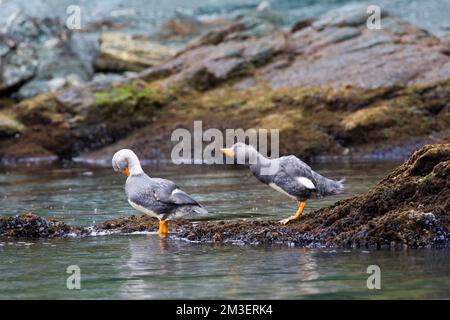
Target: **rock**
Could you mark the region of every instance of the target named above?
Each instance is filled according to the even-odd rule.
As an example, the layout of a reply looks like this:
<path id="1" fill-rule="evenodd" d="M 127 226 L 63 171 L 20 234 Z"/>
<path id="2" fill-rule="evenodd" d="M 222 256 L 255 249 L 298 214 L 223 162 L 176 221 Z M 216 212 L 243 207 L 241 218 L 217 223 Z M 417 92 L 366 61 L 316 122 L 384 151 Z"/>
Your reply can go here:
<path id="1" fill-rule="evenodd" d="M 75 232 L 75 230 L 61 221 L 52 218 L 48 219 L 38 216 L 32 213 L 26 213 L 8 218 L 0 217 L 0 236 L 7 237 L 21 237 L 44 238 L 67 237 L 71 232 Z"/>
<path id="2" fill-rule="evenodd" d="M 210 26 L 207 24 L 200 21 L 194 17 L 187 15 L 177 11 L 173 17 L 166 21 L 162 24 L 161 31 L 159 36 L 163 39 L 173 39 L 180 38 L 185 39 L 199 34 Z"/>
<path id="3" fill-rule="evenodd" d="M 312 27 L 316 29 L 321 30 L 327 27 L 359 26 L 366 23 L 369 15 L 367 12 L 368 4 L 350 4 L 328 12 L 322 16 L 312 24 Z M 388 12 L 382 9 L 381 14 L 381 18 L 388 16 Z"/>
<path id="4" fill-rule="evenodd" d="M 238 58 L 232 58 L 228 59 L 224 59 L 219 61 L 210 61 L 202 67 L 197 69 L 192 69 L 192 74 L 189 79 L 194 87 L 203 90 L 210 88 L 223 81 L 232 77 L 236 77 L 242 74 L 245 74 L 248 67 L 249 67 L 247 63 L 244 59 Z"/>
<path id="5" fill-rule="evenodd" d="M 216 45 L 223 42 L 245 40 L 251 38 L 258 38 L 266 35 L 270 35 L 277 30 L 278 30 L 276 22 L 268 20 L 261 16 L 262 13 L 255 13 L 246 15 L 238 16 L 229 24 L 209 31 L 188 43 L 185 49 L 180 52 L 182 52 L 194 49 L 201 46 Z"/>
<path id="6" fill-rule="evenodd" d="M 14 16 L 7 28 L 6 33 L 0 36 L 0 59 L 0 90 L 6 90 L 10 93 L 14 93 L 14 97 L 21 99 L 28 98 L 41 93 L 69 86 L 78 86 L 91 78 L 93 71 L 91 64 L 92 56 L 96 55 L 95 40 L 90 37 L 81 37 L 75 33 L 69 32 L 59 20 L 51 18 L 36 19 L 19 12 Z M 20 89 L 15 93 L 15 89 Z"/>
<path id="7" fill-rule="evenodd" d="M 100 71 L 112 72 L 133 71 L 139 71 L 149 67 L 157 65 L 173 56 L 176 53 L 174 49 L 152 42 L 147 39 L 136 37 L 131 35 L 114 32 L 106 32 L 101 35 L 101 43 L 100 52 L 95 62 L 96 69 Z"/>
<path id="8" fill-rule="evenodd" d="M 322 39 L 315 44 L 316 47 L 323 47 L 329 45 L 334 44 L 348 40 L 356 37 L 360 35 L 361 35 L 361 31 L 359 29 L 352 27 L 343 27 L 341 28 L 329 29 L 330 32 L 323 36 Z"/>
<path id="9" fill-rule="evenodd" d="M 31 78 L 36 74 L 38 62 L 36 52 L 30 44 L 26 43 L 18 43 L 4 35 L 0 35 L 0 92 L 3 91 L 10 90 L 15 87 L 19 86 Z"/>
<path id="10" fill-rule="evenodd" d="M 303 29 L 311 25 L 314 21 L 314 19 L 303 19 L 298 21 L 291 27 L 290 32 L 293 33 L 294 33 Z"/>
<path id="11" fill-rule="evenodd" d="M 340 89 L 307 87 L 270 89 L 254 87 L 238 90 L 233 86 L 227 85 L 199 93 L 195 90 L 179 89 L 172 91 L 176 98 L 163 109 L 156 122 L 139 130 L 134 134 L 110 146 L 82 155 L 88 159 L 102 159 L 122 148 L 131 148 L 147 159 L 170 159 L 173 144 L 160 142 L 170 140 L 170 134 L 177 128 L 193 129 L 193 120 L 203 119 L 203 129 L 214 128 L 221 130 L 225 134 L 226 128 L 260 128 L 269 129 L 276 128 L 280 130 L 280 139 L 279 150 L 282 155 L 294 154 L 304 159 L 325 158 L 337 156 L 354 159 L 395 159 L 402 160 L 409 156 L 413 151 L 427 143 L 448 141 L 450 137 L 449 125 L 450 119 L 450 110 L 447 102 L 450 97 L 450 81 L 425 86 L 390 87 L 377 89 L 345 88 Z"/>
<path id="12" fill-rule="evenodd" d="M 237 75 L 233 72 L 208 87 L 210 89 L 230 80 L 240 89 L 261 85 L 274 88 L 308 86 L 321 86 L 338 88 L 349 86 L 368 88 L 376 88 L 414 84 L 426 85 L 448 79 L 450 74 L 450 56 L 446 54 L 446 43 L 422 30 L 382 11 L 382 30 L 369 30 L 365 23 L 367 18 L 366 5 L 350 5 L 323 15 L 314 22 L 307 21 L 293 27 L 291 32 L 280 31 L 276 24 L 272 24 L 258 16 L 240 16 L 229 25 L 211 30 L 193 40 L 173 58 L 141 75 L 146 79 L 151 80 L 164 78 L 163 83 L 168 85 L 191 84 L 195 87 L 200 87 L 192 78 L 199 70 L 203 71 L 208 69 L 208 65 L 227 64 L 230 58 L 236 59 L 244 58 L 252 70 L 238 74 L 242 81 L 235 81 Z M 257 51 L 258 59 L 248 59 L 247 52 Z"/>
<path id="13" fill-rule="evenodd" d="M 23 132 L 24 130 L 24 126 L 19 122 L 9 115 L 4 113 L 0 111 L 0 137 L 11 137 Z"/>

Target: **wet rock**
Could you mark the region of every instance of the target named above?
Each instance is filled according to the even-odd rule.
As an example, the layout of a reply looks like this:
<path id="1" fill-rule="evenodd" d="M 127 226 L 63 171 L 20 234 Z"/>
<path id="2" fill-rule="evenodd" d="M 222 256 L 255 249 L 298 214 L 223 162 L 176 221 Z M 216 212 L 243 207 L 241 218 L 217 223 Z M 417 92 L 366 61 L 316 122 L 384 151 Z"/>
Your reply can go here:
<path id="1" fill-rule="evenodd" d="M 100 52 L 95 62 L 95 66 L 97 70 L 111 72 L 134 71 L 139 71 L 159 64 L 167 60 L 175 54 L 175 50 L 171 48 L 164 46 L 143 38 L 115 32 L 106 32 L 101 35 L 101 43 Z"/>
<path id="2" fill-rule="evenodd" d="M 74 229 L 63 222 L 52 218 L 47 219 L 31 213 L 26 213 L 8 218 L 0 217 L 0 236 L 7 237 L 21 237 L 44 238 L 64 237 L 75 231 Z"/>

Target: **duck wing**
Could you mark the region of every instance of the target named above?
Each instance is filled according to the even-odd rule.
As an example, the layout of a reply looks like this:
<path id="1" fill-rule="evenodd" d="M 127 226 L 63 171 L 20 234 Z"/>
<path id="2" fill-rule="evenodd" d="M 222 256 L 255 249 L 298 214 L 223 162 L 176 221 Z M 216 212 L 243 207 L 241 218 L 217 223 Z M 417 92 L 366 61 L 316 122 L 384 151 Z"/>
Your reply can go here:
<path id="1" fill-rule="evenodd" d="M 271 182 L 274 184 L 284 192 L 293 197 L 300 198 L 309 198 L 310 194 L 316 191 L 316 182 L 314 178 L 310 167 L 302 161 L 294 156 L 279 157 L 278 169 Z M 272 187 L 276 188 L 269 183 Z"/>
<path id="2" fill-rule="evenodd" d="M 198 202 L 185 192 L 179 188 L 176 184 L 169 180 L 157 178 L 152 178 L 152 187 L 154 196 L 156 200 L 167 204 L 176 205 L 196 205 L 201 206 Z"/>
<path id="3" fill-rule="evenodd" d="M 343 184 L 344 180 L 337 181 L 327 178 L 312 170 L 311 167 L 296 157 L 294 156 L 288 156 L 280 158 L 281 162 L 281 166 L 286 174 L 292 177 L 295 177 L 296 180 L 307 189 L 316 191 L 314 192 L 319 195 L 323 196 L 335 194 L 342 192 L 344 188 Z"/>
<path id="4" fill-rule="evenodd" d="M 282 172 L 287 176 L 291 177 L 293 179 L 298 183 L 302 184 L 305 188 L 309 189 L 313 189 L 316 187 L 316 183 L 313 171 L 310 166 L 298 158 L 294 156 L 286 156 L 280 158 L 280 172 Z"/>

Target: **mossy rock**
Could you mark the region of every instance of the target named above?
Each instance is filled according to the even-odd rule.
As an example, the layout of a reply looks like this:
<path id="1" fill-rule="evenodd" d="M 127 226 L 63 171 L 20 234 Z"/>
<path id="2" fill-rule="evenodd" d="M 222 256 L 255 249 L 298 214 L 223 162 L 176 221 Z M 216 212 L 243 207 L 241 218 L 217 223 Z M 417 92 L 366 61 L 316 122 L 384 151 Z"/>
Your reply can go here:
<path id="1" fill-rule="evenodd" d="M 47 94 L 42 94 L 26 100 L 24 100 L 12 108 L 13 111 L 21 121 L 26 125 L 32 125 L 36 124 L 43 125 L 57 125 L 64 122 L 64 113 L 65 109 L 64 105 L 57 103 L 54 94 L 46 93 Z"/>
<path id="2" fill-rule="evenodd" d="M 113 87 L 109 90 L 105 91 L 100 91 L 94 92 L 94 98 L 93 107 L 100 111 L 100 113 L 106 116 L 114 115 L 121 116 L 129 116 L 131 115 L 136 118 L 149 116 L 153 114 L 155 109 L 159 109 L 161 108 L 172 100 L 174 96 L 170 90 L 166 90 L 164 91 L 157 87 L 153 87 L 144 83 L 129 83 L 131 84 L 120 85 Z"/>
<path id="3" fill-rule="evenodd" d="M 450 144 L 445 145 L 437 145 L 434 147 L 429 149 L 417 158 L 411 167 L 410 171 L 412 175 L 420 175 L 427 174 L 421 181 L 429 179 L 428 175 L 433 175 L 432 174 L 431 170 L 438 164 L 445 161 L 450 161 Z"/>
<path id="4" fill-rule="evenodd" d="M 14 116 L 8 113 L 4 112 L 0 112 L 0 137 L 9 137 L 14 136 L 21 133 L 25 130 L 25 126 L 23 124 L 16 120 Z"/>

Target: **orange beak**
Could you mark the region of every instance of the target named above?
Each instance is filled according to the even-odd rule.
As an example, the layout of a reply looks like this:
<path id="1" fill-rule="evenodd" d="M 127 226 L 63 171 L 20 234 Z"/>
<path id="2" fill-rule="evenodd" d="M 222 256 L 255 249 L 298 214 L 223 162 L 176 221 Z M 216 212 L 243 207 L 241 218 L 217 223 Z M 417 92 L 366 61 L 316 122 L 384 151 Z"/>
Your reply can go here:
<path id="1" fill-rule="evenodd" d="M 221 150 L 222 154 L 223 152 L 225 156 L 230 157 L 234 157 L 234 151 L 230 148 L 222 148 Z"/>
<path id="2" fill-rule="evenodd" d="M 125 174 L 128 178 L 130 176 L 130 172 L 128 168 L 127 168 L 122 171 L 124 175 Z"/>

